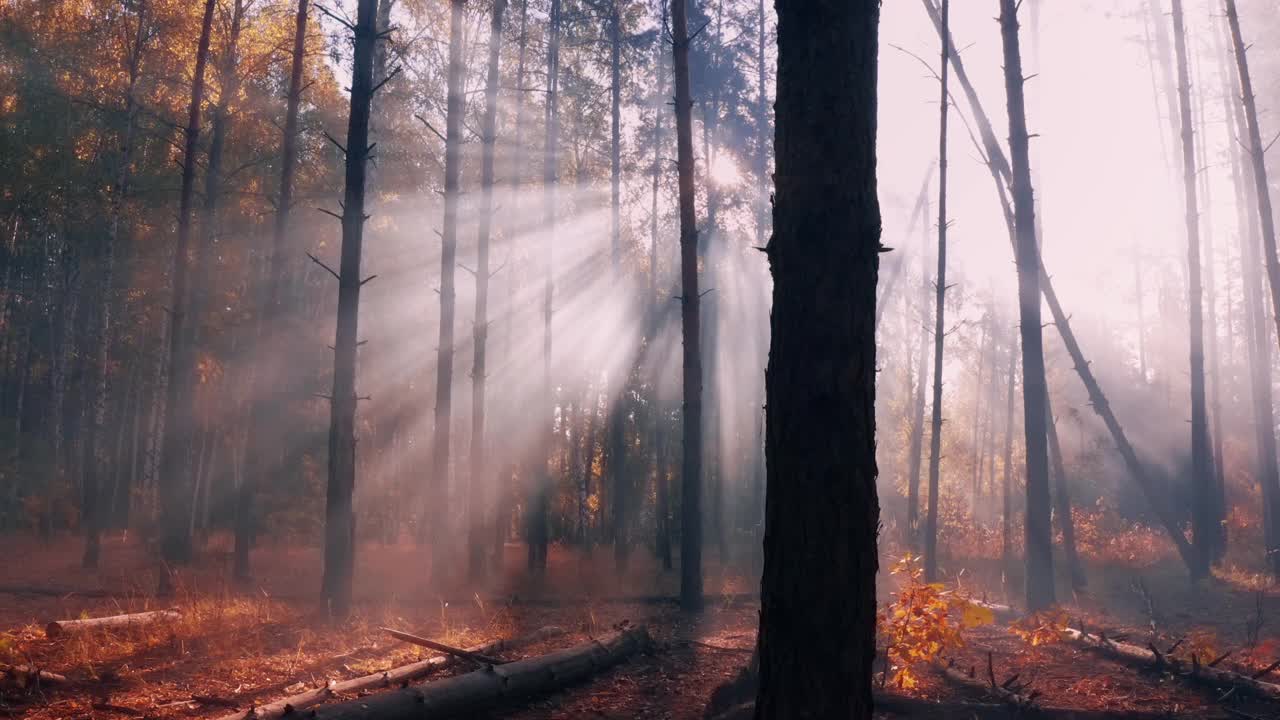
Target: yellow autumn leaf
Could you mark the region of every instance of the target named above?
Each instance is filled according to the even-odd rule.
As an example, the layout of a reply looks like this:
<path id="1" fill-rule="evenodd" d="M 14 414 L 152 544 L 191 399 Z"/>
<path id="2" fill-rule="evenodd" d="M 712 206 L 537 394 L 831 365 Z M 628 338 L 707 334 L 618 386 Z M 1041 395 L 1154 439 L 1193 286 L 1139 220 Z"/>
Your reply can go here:
<path id="1" fill-rule="evenodd" d="M 989 608 L 969 602 L 965 602 L 962 609 L 961 620 L 962 627 L 968 628 L 979 627 L 993 624 L 995 621 L 995 616 L 994 611 Z"/>

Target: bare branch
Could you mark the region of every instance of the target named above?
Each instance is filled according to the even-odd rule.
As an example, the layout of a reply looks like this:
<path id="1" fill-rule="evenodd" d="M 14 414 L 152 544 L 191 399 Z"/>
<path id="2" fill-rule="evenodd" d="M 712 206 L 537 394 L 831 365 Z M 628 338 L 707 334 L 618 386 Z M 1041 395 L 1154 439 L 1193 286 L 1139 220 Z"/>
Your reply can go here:
<path id="1" fill-rule="evenodd" d="M 307 251 L 306 255 L 315 263 L 327 271 L 336 279 L 340 280 L 340 277 L 338 273 L 311 253 Z"/>
<path id="2" fill-rule="evenodd" d="M 419 120 L 429 130 L 441 140 L 447 142 L 446 137 L 435 128 L 421 115 L 415 114 L 415 118 Z"/>

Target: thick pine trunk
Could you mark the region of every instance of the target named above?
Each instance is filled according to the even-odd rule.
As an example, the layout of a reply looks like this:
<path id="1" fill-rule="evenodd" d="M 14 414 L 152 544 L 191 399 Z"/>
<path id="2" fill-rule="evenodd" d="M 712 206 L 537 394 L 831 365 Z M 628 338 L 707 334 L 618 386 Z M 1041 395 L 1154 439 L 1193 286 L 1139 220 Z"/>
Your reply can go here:
<path id="1" fill-rule="evenodd" d="M 356 20 L 351 98 L 347 136 L 338 308 L 334 347 L 334 365 L 329 438 L 329 467 L 326 503 L 325 556 L 322 591 L 332 615 L 345 618 L 350 609 L 355 559 L 355 523 L 352 503 L 356 471 L 356 373 L 363 231 L 366 218 L 364 211 L 372 82 L 372 58 L 377 35 L 376 22 L 377 0 L 359 0 Z"/>
<path id="2" fill-rule="evenodd" d="M 485 95 L 485 107 L 482 131 L 483 147 L 481 178 L 482 191 L 478 222 L 475 313 L 473 327 L 472 407 L 470 478 L 468 513 L 468 574 L 473 582 L 480 580 L 485 573 L 485 553 L 482 539 L 485 526 L 485 492 L 483 484 L 488 472 L 485 461 L 485 394 L 488 315 L 490 233 L 493 211 L 493 190 L 495 183 L 496 123 L 503 20 L 508 0 L 495 0 L 492 11 Z"/>
<path id="3" fill-rule="evenodd" d="M 451 486 L 450 465 L 454 347 L 455 278 L 458 215 L 462 158 L 461 154 L 464 92 L 463 28 L 464 0 L 450 0 L 450 30 L 445 144 L 443 229 L 441 235 L 440 320 L 437 362 L 431 473 L 428 489 L 426 521 L 429 525 L 432 554 L 432 574 L 437 580 L 445 577 L 449 555 L 447 546 L 450 535 L 448 505 Z"/>
<path id="4" fill-rule="evenodd" d="M 269 250 L 267 285 L 260 294 L 262 301 L 254 334 L 259 354 L 257 365 L 252 376 L 254 381 L 245 451 L 247 471 L 237 490 L 233 576 L 242 582 L 250 577 L 250 551 L 254 535 L 253 499 L 259 483 L 273 475 L 279 459 L 276 430 L 281 417 L 283 399 L 276 389 L 283 365 L 277 345 L 270 344 L 269 337 L 283 331 L 282 292 L 297 159 L 297 141 L 305 55 L 309 0 L 298 0 L 290 78 L 282 140 L 281 175 L 272 240 Z"/>
<path id="5" fill-rule="evenodd" d="M 936 582 L 938 570 L 937 526 L 938 516 L 942 421 L 942 369 L 944 346 L 947 234 L 947 132 L 949 99 L 948 82 L 950 61 L 949 0 L 941 0 L 941 46 L 939 164 L 938 242 L 937 271 L 935 283 L 933 382 L 932 391 L 931 436 L 929 463 L 928 506 L 924 538 L 924 567 L 926 582 Z"/>
<path id="6" fill-rule="evenodd" d="M 1180 117 L 1185 223 L 1187 239 L 1188 299 L 1190 330 L 1190 365 L 1191 421 L 1193 563 L 1191 568 L 1193 580 L 1207 577 L 1217 533 L 1213 510 L 1216 494 L 1213 489 L 1205 381 L 1205 365 L 1198 188 L 1196 179 L 1198 171 L 1192 123 L 1191 96 L 1182 0 L 1172 0 L 1172 9 Z"/>
<path id="7" fill-rule="evenodd" d="M 675 83 L 675 102 L 680 233 L 680 257 L 683 366 L 683 408 L 682 417 L 683 455 L 681 475 L 681 606 L 688 611 L 699 611 L 703 605 L 701 488 L 702 470 L 702 361 L 700 347 L 700 297 L 698 287 L 698 233 L 696 222 L 692 128 L 692 100 L 690 87 L 688 26 L 686 0 L 671 0 L 673 60 Z"/>
<path id="8" fill-rule="evenodd" d="M 201 116 L 205 86 L 204 75 L 208 58 L 212 23 L 217 0 L 206 0 L 192 83 L 191 99 L 186 128 L 178 222 L 177 242 L 174 250 L 172 276 L 172 298 L 169 316 L 167 375 L 168 380 L 165 392 L 165 419 L 159 473 L 162 520 L 161 554 L 169 565 L 187 563 L 191 558 L 192 546 L 189 522 L 192 497 L 190 452 L 193 427 L 193 401 L 195 365 L 194 348 L 190 346 L 187 325 L 194 319 L 188 317 L 189 302 L 187 286 L 195 185 L 196 155 L 201 127 Z"/>
<path id="9" fill-rule="evenodd" d="M 766 250 L 774 280 L 771 347 L 767 374 L 767 490 L 759 652 L 760 685 L 756 705 L 756 718 L 871 718 L 871 680 L 875 638 L 878 508 L 875 453 L 875 302 L 881 242 L 875 155 L 879 0 L 821 4 L 809 0 L 779 0 L 774 234 Z"/>
<path id="10" fill-rule="evenodd" d="M 1050 517 L 1050 499 L 1046 431 L 1046 410 L 1047 394 L 1040 307 L 1040 262 L 1035 227 L 1035 211 L 1029 159 L 1029 135 L 1027 131 L 1024 94 L 1024 78 L 1021 65 L 1016 0 L 1001 0 L 1001 27 L 1010 134 L 1010 156 L 1016 239 L 1022 359 L 1027 500 L 1025 527 L 1026 541 L 1026 607 L 1033 611 L 1045 609 L 1055 603 Z"/>

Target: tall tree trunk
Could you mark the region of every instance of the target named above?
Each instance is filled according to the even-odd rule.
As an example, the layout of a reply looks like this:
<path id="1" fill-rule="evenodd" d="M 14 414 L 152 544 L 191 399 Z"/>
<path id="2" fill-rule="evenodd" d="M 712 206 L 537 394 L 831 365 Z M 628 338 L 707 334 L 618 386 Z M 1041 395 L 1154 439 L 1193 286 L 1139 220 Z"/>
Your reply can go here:
<path id="1" fill-rule="evenodd" d="M 1011 334 L 1009 350 L 1009 366 L 1002 475 L 1001 565 L 1006 596 L 1010 596 L 1009 579 L 1014 568 L 1013 547 L 1013 460 L 1012 455 L 1015 426 L 1015 386 L 1019 353 L 1016 336 Z"/>
<path id="2" fill-rule="evenodd" d="M 927 222 L 921 221 L 921 295 L 919 303 L 920 322 L 917 368 L 914 386 L 912 417 L 908 448 L 908 503 L 907 518 L 909 547 L 916 551 L 920 549 L 919 506 L 919 491 L 924 431 L 925 390 L 929 374 L 927 362 L 929 331 L 929 308 L 928 242 L 930 237 Z M 922 219 L 926 212 L 922 207 L 921 213 Z"/>
<path id="3" fill-rule="evenodd" d="M 682 421 L 683 453 L 681 476 L 681 606 L 688 611 L 700 610 L 703 603 L 701 487 L 702 472 L 702 364 L 700 345 L 698 270 L 698 234 L 696 219 L 692 133 L 692 100 L 690 87 L 688 26 L 686 0 L 671 0 L 673 59 L 677 140 L 677 161 L 679 194 L 683 368 L 682 373 L 683 395 Z"/>
<path id="4" fill-rule="evenodd" d="M 327 494 L 324 576 L 322 590 L 330 611 L 336 617 L 345 617 L 350 610 L 355 554 L 355 524 L 352 501 L 356 469 L 356 374 L 359 299 L 362 282 L 360 275 L 363 236 L 366 174 L 369 153 L 368 140 L 371 99 L 373 93 L 372 62 L 377 33 L 376 26 L 377 0 L 359 0 L 354 31 L 355 38 L 350 108 L 347 137 L 338 309 L 334 348 L 334 366 L 329 439 L 329 472 Z"/>
<path id="5" fill-rule="evenodd" d="M 667 66 L 663 61 L 665 46 L 655 42 L 656 52 L 655 62 L 656 100 L 654 111 L 652 185 L 650 227 L 650 296 L 648 345 L 654 345 L 663 326 L 664 313 L 659 280 L 660 270 L 659 198 L 664 167 L 661 155 L 665 140 L 663 121 L 666 94 Z M 650 369 L 650 388 L 652 393 L 651 430 L 654 452 L 656 551 L 664 571 L 672 570 L 671 526 L 667 448 L 666 407 L 659 389 L 660 381 L 656 365 Z M 660 0 L 660 28 L 668 27 L 668 0 Z"/>
<path id="6" fill-rule="evenodd" d="M 97 568 L 100 551 L 100 535 L 104 518 L 100 501 L 99 474 L 105 458 L 103 443 L 109 386 L 109 366 L 114 296 L 115 253 L 119 239 L 130 177 L 137 112 L 136 93 L 147 37 L 147 4 L 144 0 L 135 6 L 136 27 L 125 59 L 128 75 L 124 101 L 125 124 L 110 202 L 107 234 L 104 240 L 100 261 L 102 294 L 95 328 L 97 352 L 92 404 L 92 413 L 85 440 L 86 457 L 84 479 L 84 496 L 86 500 L 84 519 L 86 538 L 82 566 L 87 569 Z"/>
<path id="7" fill-rule="evenodd" d="M 1048 446 L 1052 466 L 1054 514 L 1057 518 L 1059 528 L 1063 536 L 1063 550 L 1066 558 L 1072 589 L 1078 592 L 1083 590 L 1087 585 L 1087 579 L 1077 549 L 1076 538 L 1070 491 L 1070 481 L 1065 468 L 1065 464 L 1050 398 L 1046 397 L 1045 405 Z"/>
<path id="8" fill-rule="evenodd" d="M 450 0 L 450 31 L 447 94 L 445 167 L 444 172 L 444 203 L 441 258 L 440 296 L 440 336 L 437 350 L 436 387 L 432 461 L 427 514 L 432 550 L 432 576 L 438 579 L 444 578 L 449 555 L 446 548 L 450 530 L 446 525 L 448 521 L 448 501 L 451 487 L 450 476 L 451 411 L 454 351 L 455 277 L 458 213 L 460 193 L 462 128 L 464 108 L 463 14 L 465 0 Z"/>
<path id="9" fill-rule="evenodd" d="M 1172 8 L 1180 116 L 1185 220 L 1188 248 L 1188 301 L 1190 325 L 1191 450 L 1192 458 L 1192 516 L 1194 561 L 1191 569 L 1193 579 L 1207 578 L 1217 531 L 1213 510 L 1214 498 L 1206 404 L 1203 305 L 1197 176 L 1198 172 L 1192 123 L 1191 96 L 1182 0 L 1172 0 Z"/>
<path id="10" fill-rule="evenodd" d="M 469 577 L 474 582 L 483 578 L 485 554 L 482 540 L 485 524 L 485 491 L 483 485 L 487 470 L 484 460 L 486 355 L 488 331 L 489 249 L 495 179 L 496 123 L 503 21 L 508 0 L 494 0 L 492 15 L 485 94 L 485 111 L 482 130 L 483 146 L 481 180 L 482 188 L 477 247 L 475 318 L 473 326 L 472 410 L 470 487 L 468 544 L 469 550 Z"/>
<path id="11" fill-rule="evenodd" d="M 761 671 L 755 718 L 871 718 L 871 681 L 875 644 L 878 507 L 875 452 L 875 311 L 881 220 L 876 191 L 876 118 L 879 0 L 831 3 L 808 0 L 779 0 L 774 236 L 766 249 L 774 281 L 771 348 L 767 374 L 767 504 L 758 652 Z"/>
<path id="12" fill-rule="evenodd" d="M 508 156 L 513 164 L 509 180 L 511 203 L 515 212 L 519 212 L 521 201 L 520 193 L 526 179 L 524 135 L 525 117 L 525 74 L 528 45 L 527 20 L 528 0 L 520 0 L 520 28 L 517 40 L 517 57 L 514 129 L 511 136 L 511 149 Z M 495 525 L 493 555 L 494 565 L 500 569 L 503 565 L 510 507 L 510 473 L 499 473 L 499 486 L 495 493 Z M 508 282 L 508 302 L 503 312 L 506 326 L 506 354 L 509 361 L 516 310 L 514 299 L 514 289 L 516 285 L 514 279 Z M 533 567 L 533 545 L 529 544 L 529 566 Z M 532 463 L 527 463 L 527 467 L 532 468 Z"/>
<path id="13" fill-rule="evenodd" d="M 259 354 L 253 377 L 254 382 L 245 453 L 248 470 L 238 488 L 236 504 L 233 576 L 242 582 L 251 576 L 250 551 L 254 536 L 253 499 L 261 479 L 272 476 L 279 461 L 277 425 L 281 420 L 283 399 L 276 388 L 283 366 L 281 352 L 267 340 L 271 335 L 283 331 L 282 293 L 297 160 L 297 143 L 303 76 L 304 72 L 309 0 L 298 0 L 290 78 L 282 140 L 281 175 L 273 233 L 268 260 L 269 274 L 254 334 Z"/>
<path id="14" fill-rule="evenodd" d="M 1131 476 L 1141 489 L 1184 562 L 1190 568 L 1192 551 L 1178 521 L 1165 500 L 1166 491 L 1153 480 L 1142 463 L 1110 406 L 1100 384 L 1094 375 L 1071 328 L 1069 317 L 1061 306 L 1042 259 L 1039 259 L 1039 285 L 1064 345 L 1087 392 L 1090 406 L 1104 422 Z M 955 73 L 970 106 L 980 135 L 985 159 L 996 187 L 1010 232 L 1010 241 L 1016 252 L 1017 240 L 1014 228 L 1014 212 L 1006 193 L 1006 187 L 1012 184 L 1010 164 L 986 114 L 952 41 L 951 60 Z M 938 33 L 942 33 L 938 9 L 933 0 L 921 0 Z"/>
<path id="15" fill-rule="evenodd" d="M 561 0 L 551 0 L 548 34 L 547 67 L 546 137 L 544 147 L 544 192 L 546 237 L 543 303 L 542 309 L 544 333 L 543 344 L 543 397 L 541 406 L 547 414 L 543 454 L 535 482 L 529 524 L 529 568 L 537 573 L 545 572 L 547 562 L 548 524 L 551 484 L 551 466 L 554 453 L 554 395 L 551 370 L 552 320 L 554 293 L 554 252 L 557 206 L 559 124 L 558 103 L 559 62 L 561 20 Z"/>
<path id="16" fill-rule="evenodd" d="M 1221 377 L 1217 313 L 1216 255 L 1214 235 L 1212 188 L 1209 172 L 1196 173 L 1205 210 L 1203 219 L 1206 305 L 1205 310 L 1205 324 L 1208 336 L 1208 408 L 1210 425 L 1208 429 L 1211 445 L 1210 463 L 1212 484 L 1212 534 L 1211 562 L 1217 564 L 1223 559 L 1227 548 L 1227 534 L 1224 453 L 1222 430 Z M 1206 110 L 1206 93 L 1202 91 L 1197 97 L 1198 151 L 1201 158 L 1208 158 Z M 1203 78 L 1202 64 L 1197 53 L 1197 74 Z"/>
<path id="17" fill-rule="evenodd" d="M 1032 611 L 1042 610 L 1055 603 L 1052 549 L 1051 544 L 1049 474 L 1046 442 L 1046 412 L 1047 392 L 1040 316 L 1040 261 L 1035 229 L 1035 211 L 1029 159 L 1029 136 L 1027 131 L 1016 0 L 1001 0 L 1001 27 L 1010 134 L 1010 151 L 1016 238 L 1023 376 L 1024 430 L 1026 453 L 1027 504 L 1025 525 L 1026 543 L 1026 607 Z"/>
<path id="18" fill-rule="evenodd" d="M 924 539 L 924 567 L 926 582 L 933 583 L 938 578 L 937 533 L 942 420 L 942 375 L 945 311 L 947 232 L 947 135 L 949 99 L 948 82 L 950 61 L 949 0 L 941 0 L 941 47 L 939 159 L 938 248 L 935 288 L 933 380 L 928 496 L 929 500 Z"/>
<path id="19" fill-rule="evenodd" d="M 609 448 L 607 456 L 613 481 L 613 515 L 615 567 L 620 572 L 627 569 L 630 549 L 631 481 L 627 471 L 626 410 L 624 403 L 626 388 L 633 376 L 627 375 L 610 379 L 613 389 L 609 397 L 610 416 L 609 423 Z M 610 56 L 611 131 L 610 152 L 610 229 L 611 267 L 615 288 L 621 287 L 621 165 L 621 0 L 611 0 L 609 8 L 608 29 Z"/>
<path id="20" fill-rule="evenodd" d="M 201 126 L 201 114 L 205 89 L 204 75 L 208 57 L 213 17 L 218 0 L 206 0 L 192 83 L 191 100 L 186 128 L 177 238 L 173 259 L 171 306 L 169 310 L 168 361 L 164 430 L 160 464 L 162 523 L 161 553 L 165 562 L 172 565 L 189 562 L 193 551 L 188 520 L 192 501 L 191 468 L 191 435 L 194 428 L 193 400 L 195 363 L 194 349 L 188 342 L 187 323 L 193 319 L 187 317 L 189 301 L 187 287 L 197 149 Z M 166 575 L 162 575 L 162 590 L 168 591 Z"/>
<path id="21" fill-rule="evenodd" d="M 990 317 L 989 312 L 982 322 L 981 340 L 978 346 L 978 363 L 974 388 L 974 405 L 972 422 L 971 449 L 970 507 L 975 519 L 979 501 L 982 460 L 981 448 L 982 390 L 989 340 L 994 342 L 994 336 L 989 333 Z"/>
<path id="22" fill-rule="evenodd" d="M 1240 156 L 1232 153 L 1233 168 L 1237 182 L 1242 268 L 1249 331 L 1246 335 L 1249 357 L 1257 457 L 1257 473 L 1264 505 L 1265 556 L 1272 575 L 1280 579 L 1280 469 L 1277 465 L 1277 456 L 1271 376 L 1270 330 L 1267 326 L 1263 284 L 1258 270 L 1264 262 L 1259 257 L 1259 230 L 1264 235 L 1271 233 L 1274 258 L 1274 225 L 1251 80 L 1235 2 L 1230 0 L 1226 4 L 1226 13 L 1235 59 L 1233 74 L 1243 98 L 1242 103 L 1231 103 L 1231 127 L 1236 144 L 1246 148 L 1253 172 L 1253 184 L 1247 182 Z M 1273 294 L 1277 286 L 1269 258 L 1266 262 Z M 1247 145 L 1241 140 L 1244 134 L 1250 139 Z"/>

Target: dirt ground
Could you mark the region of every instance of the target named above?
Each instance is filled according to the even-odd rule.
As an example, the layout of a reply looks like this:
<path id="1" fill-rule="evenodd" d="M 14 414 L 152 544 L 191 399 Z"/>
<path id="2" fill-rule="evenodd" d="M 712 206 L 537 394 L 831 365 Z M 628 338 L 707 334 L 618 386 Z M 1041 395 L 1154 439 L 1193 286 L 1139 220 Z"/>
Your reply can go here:
<path id="1" fill-rule="evenodd" d="M 88 575 L 79 569 L 79 541 L 70 537 L 46 546 L 25 537 L 5 538 L 5 560 L 0 565 L 0 661 L 61 673 L 71 680 L 66 686 L 0 689 L 0 713 L 12 718 L 121 718 L 130 716 L 218 718 L 232 712 L 227 705 L 192 702 L 197 697 L 248 708 L 310 688 L 412 662 L 431 653 L 386 637 L 378 627 L 390 626 L 463 647 L 552 625 L 565 629 L 566 635 L 504 654 L 505 659 L 532 656 L 582 642 L 625 621 L 646 626 L 656 643 L 650 651 L 568 690 L 490 711 L 485 717 L 527 720 L 558 718 L 701 719 L 711 692 L 745 666 L 755 641 L 755 580 L 709 567 L 706 612 L 691 617 L 657 598 L 676 596 L 678 574 L 661 572 L 650 557 L 638 553 L 625 576 L 616 576 L 608 549 L 590 555 L 555 547 L 546 576 L 536 583 L 524 573 L 523 546 L 509 545 L 504 570 L 481 589 L 432 583 L 415 546 L 363 546 L 358 561 L 355 614 L 335 624 L 316 601 L 322 559 L 315 548 L 265 547 L 254 553 L 254 586 L 237 589 L 228 584 L 229 550 L 225 540 L 214 540 L 192 568 L 174 573 L 177 595 L 159 602 L 152 595 L 160 571 L 141 546 L 115 535 L 104 544 L 102 569 Z M 1090 586 L 1064 605 L 1069 616 L 1140 645 L 1170 646 L 1182 638 L 1181 651 L 1216 655 L 1233 650 L 1219 667 L 1255 672 L 1280 656 L 1280 588 L 1257 590 L 1225 576 L 1193 589 L 1177 566 L 1161 565 L 1139 571 L 1124 567 L 1089 567 Z M 1018 673 L 1043 706 L 1209 714 L 1227 709 L 1240 718 L 1280 718 L 1280 706 L 1190 685 L 1166 674 L 1118 663 L 1066 642 L 1032 647 L 1002 623 L 965 631 L 966 646 L 952 657 L 956 666 L 986 678 L 988 657 L 998 681 Z M 165 626 L 47 639 L 43 627 L 49 620 L 99 616 L 171 606 L 182 610 L 183 619 Z M 911 694 L 926 699 L 991 701 L 928 671 Z M 962 587 L 1002 587 L 998 574 L 978 561 L 951 580 Z M 885 598 L 893 591 L 895 579 L 884 574 L 879 585 Z M 1280 683 L 1280 670 L 1263 679 Z M 1004 602 L 1000 592 L 986 598 Z"/>

